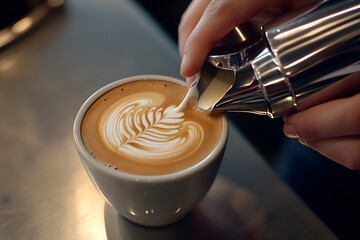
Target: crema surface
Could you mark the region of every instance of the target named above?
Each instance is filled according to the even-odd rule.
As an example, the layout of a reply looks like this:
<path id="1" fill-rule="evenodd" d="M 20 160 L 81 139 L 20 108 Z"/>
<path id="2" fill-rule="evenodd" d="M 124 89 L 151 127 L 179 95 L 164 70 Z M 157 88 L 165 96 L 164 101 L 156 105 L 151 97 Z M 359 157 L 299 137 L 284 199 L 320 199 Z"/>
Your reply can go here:
<path id="1" fill-rule="evenodd" d="M 158 80 L 140 80 L 122 85 L 104 94 L 90 107 L 84 118 L 82 125 L 82 136 L 85 144 L 91 154 L 97 159 L 112 168 L 131 173 L 146 175 L 154 175 L 170 173 L 186 168 L 199 162 L 207 156 L 216 145 L 220 136 L 221 126 L 221 117 L 210 115 L 194 108 L 187 108 L 180 111 L 174 109 L 180 104 L 186 93 L 186 88 L 174 83 Z"/>

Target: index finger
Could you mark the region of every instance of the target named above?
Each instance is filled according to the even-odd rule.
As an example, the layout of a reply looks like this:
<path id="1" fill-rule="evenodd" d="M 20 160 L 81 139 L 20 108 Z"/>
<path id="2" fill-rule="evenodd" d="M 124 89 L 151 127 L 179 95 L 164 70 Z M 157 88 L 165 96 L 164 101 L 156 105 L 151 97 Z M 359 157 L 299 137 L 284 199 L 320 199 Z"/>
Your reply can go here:
<path id="1" fill-rule="evenodd" d="M 207 55 L 214 45 L 224 37 L 229 32 L 238 25 L 246 21 L 254 16 L 259 12 L 266 7 L 268 0 L 254 0 L 250 1 L 238 0 L 212 0 L 207 6 L 204 12 L 196 25 L 187 38 L 186 35 L 181 37 L 182 44 L 184 45 L 183 52 L 183 61 L 181 67 L 181 74 L 185 77 L 189 77 L 198 73 Z"/>
<path id="2" fill-rule="evenodd" d="M 188 37 L 195 27 L 199 21 L 206 8 L 211 1 L 212 0 L 193 0 L 189 5 L 186 10 L 182 15 L 180 23 L 178 27 L 178 43 L 179 51 L 182 56 L 183 52 L 184 45 Z"/>

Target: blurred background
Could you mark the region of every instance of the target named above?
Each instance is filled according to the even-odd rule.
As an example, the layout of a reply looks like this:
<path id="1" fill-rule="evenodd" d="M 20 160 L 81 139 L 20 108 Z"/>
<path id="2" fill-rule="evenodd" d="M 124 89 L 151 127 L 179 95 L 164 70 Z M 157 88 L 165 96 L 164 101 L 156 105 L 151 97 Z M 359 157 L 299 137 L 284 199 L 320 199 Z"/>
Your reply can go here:
<path id="1" fill-rule="evenodd" d="M 0 50 L 4 49 L 23 37 L 28 33 L 38 26 L 56 9 L 63 6 L 64 0 L 0 0 Z"/>

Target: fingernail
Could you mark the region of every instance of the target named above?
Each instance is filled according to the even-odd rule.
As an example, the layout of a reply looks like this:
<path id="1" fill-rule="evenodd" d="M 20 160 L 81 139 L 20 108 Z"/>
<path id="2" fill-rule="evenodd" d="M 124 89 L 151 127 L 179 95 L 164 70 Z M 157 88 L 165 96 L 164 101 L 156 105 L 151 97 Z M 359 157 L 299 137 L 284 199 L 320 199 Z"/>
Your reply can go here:
<path id="1" fill-rule="evenodd" d="M 183 73 L 185 69 L 187 66 L 187 56 L 185 53 L 182 58 L 181 64 L 180 67 L 180 72 L 183 76 Z"/>
<path id="2" fill-rule="evenodd" d="M 299 137 L 296 132 L 295 128 L 290 124 L 285 124 L 283 130 L 285 135 L 290 138 L 299 138 Z"/>
<path id="3" fill-rule="evenodd" d="M 308 145 L 305 139 L 303 139 L 299 138 L 298 140 L 302 145 L 307 146 L 308 146 Z"/>

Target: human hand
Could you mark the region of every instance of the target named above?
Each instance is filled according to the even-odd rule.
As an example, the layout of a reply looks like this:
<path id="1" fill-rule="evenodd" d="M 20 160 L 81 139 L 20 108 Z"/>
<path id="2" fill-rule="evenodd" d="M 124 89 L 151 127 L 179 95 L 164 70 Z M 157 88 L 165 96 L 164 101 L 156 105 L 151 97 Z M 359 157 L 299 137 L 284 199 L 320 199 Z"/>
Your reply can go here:
<path id="1" fill-rule="evenodd" d="M 179 51 L 182 56 L 182 60 L 180 72 L 185 77 L 191 77 L 199 72 L 209 52 L 215 44 L 221 40 L 226 34 L 242 23 L 250 19 L 262 11 L 269 10 L 280 12 L 285 12 L 289 10 L 306 4 L 312 0 L 253 0 L 249 1 L 245 0 L 193 0 L 183 15 L 178 29 L 179 37 Z"/>
<path id="2" fill-rule="evenodd" d="M 221 40 L 226 34 L 240 24 L 248 20 L 263 11 L 267 11 L 271 9 L 276 9 L 280 12 L 284 12 L 307 4 L 313 0 L 254 0 L 250 1 L 242 0 L 193 0 L 189 7 L 183 15 L 179 28 L 179 51 L 183 58 L 180 71 L 183 76 L 189 78 L 199 72 L 209 52 L 215 44 Z M 284 131 L 288 137 L 300 139 L 302 143 L 335 161 L 351 169 L 360 169 L 360 98 L 359 91 L 351 95 L 343 96 L 319 103 L 314 106 L 309 106 L 297 113 L 284 117 L 285 122 Z"/>
<path id="3" fill-rule="evenodd" d="M 341 98 L 320 104 L 300 112 L 288 116 L 284 116 L 284 131 L 285 135 L 291 138 L 297 138 L 303 144 L 332 160 L 351 169 L 356 169 L 360 170 L 360 92 L 350 97 Z"/>

